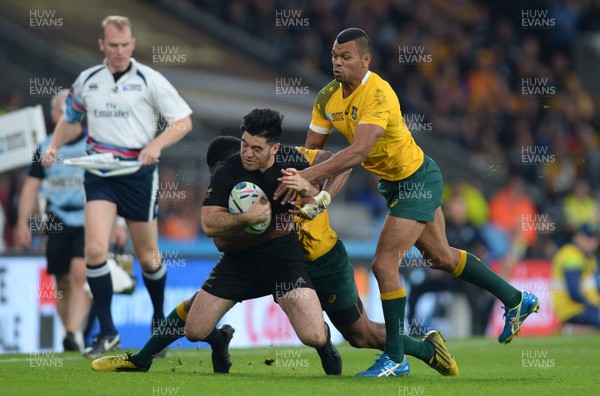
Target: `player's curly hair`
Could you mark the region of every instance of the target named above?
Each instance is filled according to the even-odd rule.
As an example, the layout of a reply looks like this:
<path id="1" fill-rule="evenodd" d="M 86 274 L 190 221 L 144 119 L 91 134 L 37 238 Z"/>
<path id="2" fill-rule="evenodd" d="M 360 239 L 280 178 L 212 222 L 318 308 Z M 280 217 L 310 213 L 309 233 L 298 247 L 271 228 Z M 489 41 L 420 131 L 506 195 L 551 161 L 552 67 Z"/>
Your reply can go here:
<path id="1" fill-rule="evenodd" d="M 277 111 L 266 108 L 255 108 L 245 115 L 242 122 L 241 127 L 242 132 L 246 131 L 253 136 L 258 136 L 266 138 L 267 142 L 270 144 L 278 143 L 282 134 L 282 127 L 283 115 Z"/>
<path id="2" fill-rule="evenodd" d="M 240 151 L 241 139 L 233 136 L 219 136 L 210 141 L 206 154 L 206 162 L 208 167 L 211 168 L 215 167 L 218 163 L 223 161 L 234 154 L 239 154 Z"/>

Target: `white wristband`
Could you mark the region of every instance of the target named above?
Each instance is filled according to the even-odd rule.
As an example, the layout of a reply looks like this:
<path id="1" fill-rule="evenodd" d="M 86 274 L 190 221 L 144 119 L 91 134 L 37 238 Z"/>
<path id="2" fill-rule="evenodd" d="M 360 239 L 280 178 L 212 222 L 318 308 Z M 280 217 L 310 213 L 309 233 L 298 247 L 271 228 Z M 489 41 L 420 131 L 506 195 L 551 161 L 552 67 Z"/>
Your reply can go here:
<path id="1" fill-rule="evenodd" d="M 301 211 L 304 213 L 306 217 L 312 220 L 319 214 L 324 211 L 331 201 L 331 197 L 327 191 L 320 191 L 314 198 L 317 204 L 306 204 L 302 206 Z"/>

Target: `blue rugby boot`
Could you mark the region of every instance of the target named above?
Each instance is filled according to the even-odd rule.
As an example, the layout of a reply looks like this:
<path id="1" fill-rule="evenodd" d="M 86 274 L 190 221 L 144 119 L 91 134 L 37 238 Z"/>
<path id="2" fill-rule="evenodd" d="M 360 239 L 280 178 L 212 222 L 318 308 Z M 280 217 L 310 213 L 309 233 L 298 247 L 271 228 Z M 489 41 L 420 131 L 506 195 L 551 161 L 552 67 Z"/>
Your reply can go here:
<path id="1" fill-rule="evenodd" d="M 356 374 L 356 376 L 363 377 L 400 377 L 407 376 L 410 372 L 409 364 L 406 355 L 401 363 L 397 363 L 391 360 L 387 354 L 381 354 L 370 368 L 365 371 Z"/>
<path id="2" fill-rule="evenodd" d="M 505 319 L 505 325 L 498 339 L 500 343 L 505 344 L 510 343 L 513 337 L 517 335 L 524 321 L 531 313 L 538 312 L 539 308 L 539 299 L 534 295 L 523 290 L 521 300 L 519 304 L 513 308 L 509 309 L 504 306 L 505 312 L 503 316 Z"/>

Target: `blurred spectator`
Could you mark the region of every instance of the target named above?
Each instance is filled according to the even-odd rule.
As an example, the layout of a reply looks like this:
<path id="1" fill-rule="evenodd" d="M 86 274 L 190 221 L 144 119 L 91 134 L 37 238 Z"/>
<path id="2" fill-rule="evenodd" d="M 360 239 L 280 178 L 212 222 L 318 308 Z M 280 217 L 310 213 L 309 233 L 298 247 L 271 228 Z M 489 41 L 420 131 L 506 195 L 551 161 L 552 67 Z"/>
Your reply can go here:
<path id="1" fill-rule="evenodd" d="M 487 223 L 489 216 L 489 211 L 488 204 L 485 197 L 479 188 L 475 187 L 474 185 L 463 180 L 457 180 L 444 186 L 444 191 L 441 199 L 445 202 L 455 195 L 459 195 L 464 201 L 466 213 L 466 220 L 475 227 L 480 227 Z M 459 245 L 450 245 L 454 247 Z"/>
<path id="2" fill-rule="evenodd" d="M 11 86 L 4 90 L 2 97 L 2 102 L 0 106 L 0 115 L 2 114 L 11 112 L 20 109 L 24 106 L 24 95 L 23 91 L 20 87 L 16 86 Z"/>
<path id="3" fill-rule="evenodd" d="M 599 275 L 596 257 L 599 241 L 598 228 L 591 224 L 583 224 L 577 230 L 571 242 L 563 246 L 555 255 L 552 262 L 552 272 L 555 296 L 553 301 L 555 313 L 563 325 L 572 324 L 571 328 L 573 332 L 589 331 L 589 327 L 595 328 L 595 331 L 600 331 L 600 292 Z"/>
<path id="4" fill-rule="evenodd" d="M 180 240 L 190 241 L 196 239 L 200 231 L 199 218 L 200 206 L 201 200 L 193 198 L 198 196 L 192 185 L 187 185 L 177 181 L 177 176 L 173 168 L 164 167 L 160 168 L 159 205 L 160 209 L 158 222 L 160 236 Z"/>
<path id="5" fill-rule="evenodd" d="M 510 275 L 512 269 L 516 264 L 517 260 L 524 257 L 528 247 L 534 243 L 537 233 L 537 211 L 533 201 L 527 196 L 523 179 L 517 176 L 512 176 L 505 187 L 504 187 L 490 199 L 490 223 L 498 229 L 502 231 L 509 236 L 511 243 L 510 251 L 504 257 L 501 275 L 507 279 Z"/>
<path id="6" fill-rule="evenodd" d="M 570 234 L 574 233 L 578 229 L 583 225 L 588 223 L 595 225 L 599 214 L 595 199 L 591 196 L 589 184 L 586 180 L 579 178 L 575 181 L 572 191 L 564 198 L 563 205 L 563 230 Z"/>
<path id="7" fill-rule="evenodd" d="M 198 237 L 200 230 L 200 225 L 198 221 L 198 214 L 201 210 L 197 204 L 200 200 L 193 201 L 189 198 L 175 202 L 171 202 L 170 209 L 160 222 L 160 235 L 164 237 L 184 241 L 193 241 Z M 180 196 L 191 197 L 195 196 L 193 189 L 189 187 L 184 187 L 179 193 Z"/>

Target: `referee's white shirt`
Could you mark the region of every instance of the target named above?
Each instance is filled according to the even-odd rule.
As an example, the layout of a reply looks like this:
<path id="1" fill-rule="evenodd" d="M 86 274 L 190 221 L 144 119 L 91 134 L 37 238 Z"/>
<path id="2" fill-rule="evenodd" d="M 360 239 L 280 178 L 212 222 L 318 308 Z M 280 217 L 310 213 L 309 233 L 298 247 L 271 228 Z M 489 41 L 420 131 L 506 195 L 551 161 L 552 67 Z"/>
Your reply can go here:
<path id="1" fill-rule="evenodd" d="M 87 115 L 89 137 L 99 142 L 124 148 L 141 149 L 154 139 L 157 131 L 158 115 L 162 114 L 169 124 L 189 116 L 193 111 L 163 75 L 149 67 L 139 63 L 131 57 L 131 68 L 115 82 L 112 74 L 106 63 L 88 69 L 82 72 L 72 86 L 66 105 L 65 118 L 70 122 L 79 122 Z"/>

